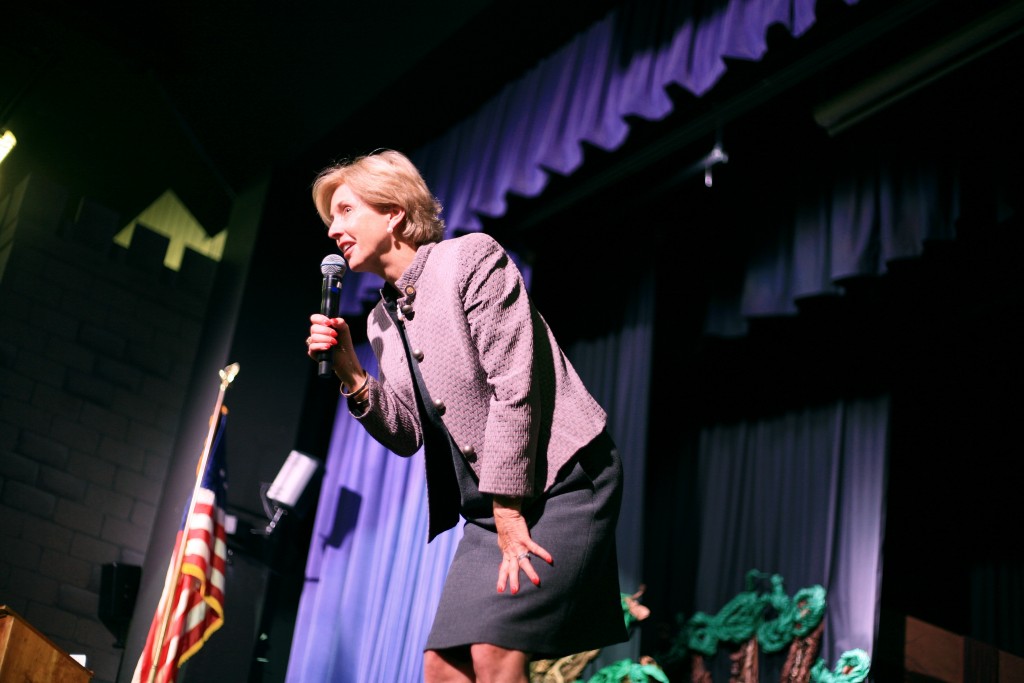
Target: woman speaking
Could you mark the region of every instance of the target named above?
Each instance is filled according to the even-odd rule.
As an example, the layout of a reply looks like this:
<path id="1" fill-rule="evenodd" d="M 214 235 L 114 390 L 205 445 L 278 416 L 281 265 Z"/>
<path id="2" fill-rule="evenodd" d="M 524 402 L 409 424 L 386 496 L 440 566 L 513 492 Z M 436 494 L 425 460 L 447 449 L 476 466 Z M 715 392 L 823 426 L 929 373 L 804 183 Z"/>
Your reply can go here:
<path id="1" fill-rule="evenodd" d="M 313 313 L 306 349 L 312 359 L 326 352 L 351 415 L 380 443 L 398 455 L 411 456 L 423 447 L 426 461 L 429 526 L 428 540 L 465 519 L 463 534 L 450 567 L 425 649 L 423 665 L 425 681 L 527 682 L 530 659 L 559 657 L 627 640 L 620 598 L 614 533 L 622 498 L 622 467 L 616 447 L 606 430 L 606 415 L 581 381 L 530 298 L 518 269 L 496 240 L 479 232 L 445 240 L 441 208 L 412 162 L 398 151 L 386 150 L 323 169 L 313 183 L 313 200 L 332 240 L 353 271 L 375 273 L 385 280 L 380 301 L 367 317 L 367 337 L 378 360 L 379 377 L 371 377 L 360 364 L 346 320 Z"/>

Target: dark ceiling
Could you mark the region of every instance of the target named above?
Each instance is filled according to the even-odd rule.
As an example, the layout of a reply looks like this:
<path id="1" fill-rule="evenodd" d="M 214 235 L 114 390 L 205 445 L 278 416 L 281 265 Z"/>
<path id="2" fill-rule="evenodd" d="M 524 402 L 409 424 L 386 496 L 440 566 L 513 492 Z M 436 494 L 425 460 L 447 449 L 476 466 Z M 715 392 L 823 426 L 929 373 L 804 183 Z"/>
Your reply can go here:
<path id="1" fill-rule="evenodd" d="M 6 10 L 0 52 L 0 127 L 10 127 L 20 139 L 17 151 L 0 169 L 0 190 L 35 169 L 131 219 L 170 187 L 211 234 L 225 227 L 232 199 L 279 168 L 302 166 L 307 176 L 331 159 L 384 146 L 410 150 L 435 137 L 622 1 L 577 2 L 470 0 L 440 3 L 390 2 L 277 4 L 265 1 L 118 3 L 43 0 Z M 726 121 L 759 116 L 766 103 L 784 102 L 791 110 L 807 97 L 807 106 L 870 79 L 890 76 L 894 66 L 928 49 L 937 60 L 923 78 L 996 42 L 1020 35 L 1020 0 L 979 0 L 970 4 L 943 0 L 861 0 L 851 7 L 842 0 L 819 0 L 815 27 L 797 40 L 772 31 L 768 56 L 756 63 L 733 62 L 721 84 L 700 100 L 676 91 L 677 111 L 647 133 L 638 121 L 629 143 L 618 154 L 588 154 L 587 169 L 560 191 L 563 198 L 598 192 L 616 176 L 656 166 L 684 147 L 684 132 L 700 119 Z M 1009 18 L 979 34 L 966 30 L 992 9 Z M 934 56 L 934 46 L 969 41 L 969 49 L 954 47 Z M 1015 68 L 981 73 L 996 84 Z M 533 205 L 536 216 L 560 209 Z"/>

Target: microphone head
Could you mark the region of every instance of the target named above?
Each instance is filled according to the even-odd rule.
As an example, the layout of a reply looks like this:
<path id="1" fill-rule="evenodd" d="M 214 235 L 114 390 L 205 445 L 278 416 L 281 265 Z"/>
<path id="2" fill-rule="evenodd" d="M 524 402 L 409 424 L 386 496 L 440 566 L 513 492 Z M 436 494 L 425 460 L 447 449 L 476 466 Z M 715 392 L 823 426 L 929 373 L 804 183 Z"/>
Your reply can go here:
<path id="1" fill-rule="evenodd" d="M 340 277 L 345 273 L 348 267 L 345 258 L 338 254 L 328 254 L 323 260 L 320 267 L 323 276 L 327 276 L 334 275 Z"/>

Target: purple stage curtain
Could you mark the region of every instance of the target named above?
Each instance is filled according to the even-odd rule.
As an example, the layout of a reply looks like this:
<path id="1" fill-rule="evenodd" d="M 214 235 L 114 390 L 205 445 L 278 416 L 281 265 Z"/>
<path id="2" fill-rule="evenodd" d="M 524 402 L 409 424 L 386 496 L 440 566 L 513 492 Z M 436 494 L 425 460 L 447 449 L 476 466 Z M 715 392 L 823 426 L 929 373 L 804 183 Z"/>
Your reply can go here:
<path id="1" fill-rule="evenodd" d="M 769 26 L 781 25 L 794 36 L 801 35 L 814 24 L 815 0 L 762 0 L 644 1 L 625 2 L 501 91 L 477 111 L 410 155 L 443 205 L 449 234 L 481 230 L 480 216 L 499 217 L 505 212 L 508 192 L 528 197 L 540 195 L 552 172 L 568 176 L 583 163 L 583 142 L 610 151 L 622 145 L 629 133 L 628 116 L 659 121 L 673 110 L 666 88 L 675 84 L 700 97 L 726 73 L 725 59 L 759 60 L 767 50 L 766 36 Z M 349 274 L 341 310 L 348 315 L 362 312 L 367 302 L 375 301 L 380 282 L 377 277 Z"/>
<path id="2" fill-rule="evenodd" d="M 764 237 L 746 253 L 741 246 L 736 254 L 747 261 L 737 269 L 745 275 L 728 279 L 710 298 L 704 327 L 706 335 L 735 338 L 746 334 L 750 318 L 797 314 L 800 299 L 825 295 L 843 295 L 842 281 L 859 277 L 884 275 L 892 261 L 921 257 L 927 241 L 953 240 L 960 211 L 959 172 L 954 165 L 936 160 L 893 157 L 854 161 L 845 156 L 816 162 L 809 161 L 808 175 L 792 184 L 802 189 L 792 202 L 792 214 L 764 226 Z"/>
<path id="3" fill-rule="evenodd" d="M 426 494 L 422 451 L 409 459 L 396 456 L 373 440 L 352 417 L 342 401 L 339 407 L 318 504 L 287 673 L 287 681 L 413 682 L 422 679 L 421 649 L 431 625 L 444 576 L 462 531 L 458 528 L 448 531 L 427 545 Z M 358 349 L 361 360 L 368 371 L 376 375 L 376 360 L 367 344 Z"/>
<path id="4" fill-rule="evenodd" d="M 889 396 L 879 395 L 704 427 L 700 440 L 701 542 L 698 553 L 695 608 L 713 615 L 744 588 L 744 578 L 750 569 L 783 576 L 789 594 L 818 583 L 826 588 L 828 604 L 821 656 L 831 669 L 843 652 L 857 648 L 872 654 L 879 621 L 889 417 Z M 962 172 L 957 163 L 891 152 L 888 156 L 842 155 L 808 162 L 807 174 L 791 183 L 800 190 L 762 224 L 757 239 L 736 247 L 736 262 L 709 301 L 703 330 L 707 336 L 742 337 L 756 317 L 797 316 L 804 298 L 842 296 L 852 280 L 884 276 L 896 261 L 921 257 L 929 243 L 954 240 L 961 211 Z M 777 680 L 783 655 L 762 660 L 762 681 Z M 715 680 L 728 678 L 728 663 L 723 655 L 713 666 Z"/>
<path id="5" fill-rule="evenodd" d="M 644 583 L 643 565 L 644 511 L 649 403 L 652 371 L 652 349 L 655 331 L 656 292 L 654 271 L 648 271 L 629 283 L 630 295 L 617 331 L 600 338 L 583 340 L 574 343 L 566 351 L 585 384 L 608 414 L 608 427 L 622 457 L 624 482 L 623 503 L 617 528 L 620 591 L 632 594 Z M 604 648 L 587 671 L 593 671 L 627 657 L 636 661 L 641 655 L 639 634 L 635 632 L 629 642 Z"/>
<path id="6" fill-rule="evenodd" d="M 698 486 L 701 514 L 695 609 L 714 615 L 746 587 L 743 582 L 749 570 L 781 575 L 788 595 L 817 584 L 825 587 L 827 605 L 821 654 L 830 671 L 842 653 L 857 648 L 872 654 L 879 615 L 889 404 L 887 396 L 878 396 L 844 400 L 753 420 L 705 426 L 700 435 Z M 786 651 L 763 659 L 760 673 L 764 681 L 777 680 Z M 727 651 L 712 658 L 714 680 L 727 680 L 730 662 Z"/>
<path id="7" fill-rule="evenodd" d="M 628 135 L 627 115 L 659 120 L 672 109 L 665 87 L 675 83 L 699 96 L 713 86 L 726 70 L 724 58 L 757 59 L 764 55 L 767 27 L 778 23 L 797 36 L 813 24 L 815 0 L 723 0 L 716 2 L 632 2 L 622 5 L 505 89 L 472 116 L 410 155 L 444 206 L 449 235 L 482 229 L 480 217 L 501 215 L 508 192 L 534 197 L 544 189 L 550 173 L 570 174 L 583 162 L 583 142 L 609 150 L 621 145 Z M 458 530 L 449 531 L 427 546 L 422 454 L 404 460 L 389 453 L 367 437 L 340 406 L 317 512 L 287 674 L 289 683 L 312 681 L 401 683 L 421 680 L 421 653 L 445 573 L 459 536 Z M 619 526 L 622 590 L 633 591 L 642 580 L 642 511 L 647 407 L 653 339 L 653 276 L 627 283 L 637 304 L 619 330 L 604 339 L 578 343 L 566 352 L 611 418 L 611 429 L 627 464 L 625 509 Z M 345 315 L 360 313 L 378 296 L 379 278 L 350 272 L 343 294 L 342 310 Z M 632 642 L 612 652 L 636 658 L 638 643 Z M 377 367 L 366 348 L 360 350 L 368 370 Z"/>

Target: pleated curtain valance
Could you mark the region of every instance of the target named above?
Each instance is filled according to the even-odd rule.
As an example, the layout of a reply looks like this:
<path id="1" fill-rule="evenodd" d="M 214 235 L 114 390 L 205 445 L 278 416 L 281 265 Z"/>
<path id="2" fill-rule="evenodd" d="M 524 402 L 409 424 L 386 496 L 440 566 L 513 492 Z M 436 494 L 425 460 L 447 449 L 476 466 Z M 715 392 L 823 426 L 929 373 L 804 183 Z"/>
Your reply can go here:
<path id="1" fill-rule="evenodd" d="M 704 325 L 706 336 L 737 337 L 747 333 L 750 318 L 796 315 L 800 299 L 843 294 L 843 282 L 855 278 L 885 275 L 892 262 L 922 256 L 926 242 L 954 239 L 960 211 L 961 170 L 952 162 L 890 154 L 887 158 L 871 157 L 858 160 L 845 156 L 809 166 L 807 176 L 791 183 L 800 189 L 774 224 L 760 225 L 763 234 L 757 241 L 737 246 L 734 256 L 741 264 L 729 272 L 742 274 L 717 282 L 710 295 Z"/>
<path id="2" fill-rule="evenodd" d="M 623 145 L 629 133 L 628 116 L 656 121 L 668 115 L 674 106 L 665 88 L 675 84 L 701 97 L 726 73 L 726 59 L 759 60 L 767 50 L 766 34 L 770 26 L 780 25 L 797 37 L 809 29 L 815 21 L 815 0 L 713 0 L 705 2 L 625 2 L 517 80 L 506 85 L 499 94 L 438 138 L 409 154 L 442 204 L 449 234 L 481 230 L 481 216 L 498 217 L 505 212 L 508 192 L 528 197 L 540 195 L 552 172 L 568 176 L 583 163 L 583 142 L 611 151 Z M 377 300 L 378 277 L 351 273 L 343 295 L 342 312 L 349 315 L 363 313 L 368 302 Z"/>

